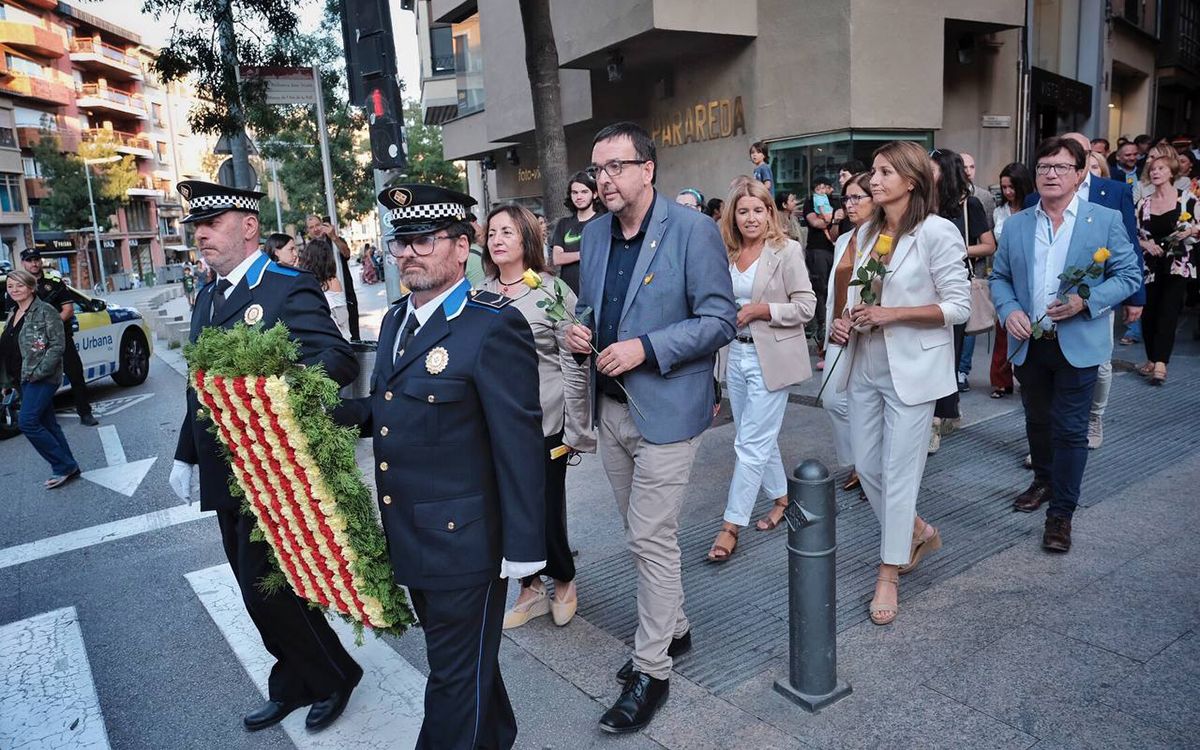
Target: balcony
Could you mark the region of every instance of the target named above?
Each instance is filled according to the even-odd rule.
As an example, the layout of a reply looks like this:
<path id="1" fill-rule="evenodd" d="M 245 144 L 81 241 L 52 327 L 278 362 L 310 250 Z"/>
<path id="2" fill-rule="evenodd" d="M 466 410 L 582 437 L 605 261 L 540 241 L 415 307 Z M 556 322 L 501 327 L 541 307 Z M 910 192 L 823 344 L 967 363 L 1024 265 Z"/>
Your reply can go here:
<path id="1" fill-rule="evenodd" d="M 29 23 L 15 21 L 1 20 L 0 25 L 0 43 L 26 53 L 41 57 L 59 58 L 66 53 L 66 43 L 63 37 L 48 29 Z"/>
<path id="2" fill-rule="evenodd" d="M 149 176 L 141 175 L 137 186 L 130 188 L 126 191 L 127 195 L 133 197 L 139 196 L 144 197 L 151 197 L 160 199 L 164 198 L 164 191 L 156 187 L 154 182 Z"/>
<path id="3" fill-rule="evenodd" d="M 120 115 L 133 116 L 143 120 L 149 119 L 148 113 L 143 97 L 138 94 L 96 84 L 86 83 L 78 85 L 78 97 L 75 103 L 79 109 L 104 111 Z"/>
<path id="4" fill-rule="evenodd" d="M 92 128 L 83 131 L 83 138 L 84 142 L 111 144 L 118 153 L 129 154 L 142 158 L 150 159 L 154 156 L 151 143 L 146 137 L 140 134 L 103 128 Z"/>
<path id="5" fill-rule="evenodd" d="M 142 80 L 142 68 L 138 59 L 111 45 L 105 44 L 96 37 L 75 38 L 70 45 L 70 60 L 80 68 L 100 74 L 111 76 L 115 74 L 119 77 L 137 80 Z"/>
<path id="6" fill-rule="evenodd" d="M 49 196 L 50 192 L 43 178 L 31 178 L 25 178 L 26 193 L 29 200 L 39 200 Z"/>
<path id="7" fill-rule="evenodd" d="M 73 153 L 77 152 L 81 141 L 80 132 L 61 128 L 48 133 L 49 137 L 56 139 L 59 143 L 59 151 L 67 153 Z M 42 139 L 43 133 L 41 127 L 27 126 L 20 126 L 16 128 L 18 141 L 21 148 L 32 148 Z"/>
<path id="8" fill-rule="evenodd" d="M 74 94 L 69 86 L 55 81 L 16 72 L 9 70 L 7 76 L 0 79 L 0 92 L 8 95 L 26 98 L 58 106 L 68 106 L 74 98 Z"/>

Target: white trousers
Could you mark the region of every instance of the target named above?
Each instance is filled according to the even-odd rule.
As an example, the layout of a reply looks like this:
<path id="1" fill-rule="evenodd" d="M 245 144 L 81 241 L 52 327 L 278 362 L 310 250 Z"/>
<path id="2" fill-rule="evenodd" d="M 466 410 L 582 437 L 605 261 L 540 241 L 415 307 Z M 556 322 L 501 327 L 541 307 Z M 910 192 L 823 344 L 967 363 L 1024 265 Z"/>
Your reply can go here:
<path id="1" fill-rule="evenodd" d="M 878 330 L 859 338 L 847 389 L 854 464 L 873 510 L 881 525 L 881 560 L 884 564 L 903 565 L 909 562 L 918 494 L 927 456 L 930 426 L 936 401 L 908 405 L 902 402 L 894 388 L 886 351 L 883 332 Z"/>
<path id="2" fill-rule="evenodd" d="M 736 458 L 723 520 L 741 526 L 747 526 L 760 488 L 771 499 L 787 496 L 787 482 L 778 445 L 778 438 L 787 404 L 788 392 L 786 388 L 775 391 L 766 389 L 755 346 L 734 340 L 730 343 L 726 382 L 736 432 L 734 445 Z"/>
<path id="3" fill-rule="evenodd" d="M 837 462 L 840 467 L 854 464 L 853 448 L 851 443 L 847 391 L 838 392 L 833 384 L 827 383 L 837 370 L 848 367 L 850 363 L 846 356 L 841 356 L 843 348 L 833 344 L 828 344 L 825 357 L 825 367 L 822 374 L 822 386 L 824 390 L 821 397 L 822 407 L 829 415 L 832 422 Z"/>
<path id="4" fill-rule="evenodd" d="M 1105 411 L 1109 396 L 1113 374 L 1111 359 L 1098 366 L 1097 378 L 1093 394 L 1093 400 L 1089 415 L 1091 420 L 1101 420 Z"/>

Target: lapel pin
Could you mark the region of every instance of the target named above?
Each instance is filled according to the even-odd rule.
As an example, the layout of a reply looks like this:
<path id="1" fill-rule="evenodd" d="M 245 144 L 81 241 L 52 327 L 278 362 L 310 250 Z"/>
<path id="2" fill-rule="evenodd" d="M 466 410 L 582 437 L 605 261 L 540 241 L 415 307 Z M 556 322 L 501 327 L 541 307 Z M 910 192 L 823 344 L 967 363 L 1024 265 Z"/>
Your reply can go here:
<path id="1" fill-rule="evenodd" d="M 1093 217 L 1092 216 L 1088 216 L 1086 219 L 1086 223 L 1092 223 L 1093 219 Z"/>
<path id="2" fill-rule="evenodd" d="M 656 240 L 652 240 L 650 243 L 650 248 L 653 249 L 655 248 L 657 243 Z"/>
<path id="3" fill-rule="evenodd" d="M 644 277 L 643 281 L 643 285 L 649 285 L 652 281 L 655 273 L 651 272 Z"/>
<path id="4" fill-rule="evenodd" d="M 263 308 L 257 304 L 253 304 L 245 310 L 243 317 L 245 324 L 253 326 L 262 320 L 264 313 Z"/>
<path id="5" fill-rule="evenodd" d="M 426 368 L 429 373 L 434 375 L 439 374 L 444 371 L 448 364 L 448 353 L 446 349 L 439 346 L 431 350 L 426 357 L 425 364 Z"/>

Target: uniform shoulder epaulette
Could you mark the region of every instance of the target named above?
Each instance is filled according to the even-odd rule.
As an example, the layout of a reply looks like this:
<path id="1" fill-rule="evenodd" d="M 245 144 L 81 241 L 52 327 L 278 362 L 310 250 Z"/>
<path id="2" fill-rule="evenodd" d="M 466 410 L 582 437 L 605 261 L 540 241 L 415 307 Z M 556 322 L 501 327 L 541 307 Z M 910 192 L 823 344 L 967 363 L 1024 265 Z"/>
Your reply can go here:
<path id="1" fill-rule="evenodd" d="M 476 306 L 495 311 L 502 309 L 513 302 L 512 298 L 490 291 L 477 289 L 470 292 L 469 295 L 468 303 Z"/>

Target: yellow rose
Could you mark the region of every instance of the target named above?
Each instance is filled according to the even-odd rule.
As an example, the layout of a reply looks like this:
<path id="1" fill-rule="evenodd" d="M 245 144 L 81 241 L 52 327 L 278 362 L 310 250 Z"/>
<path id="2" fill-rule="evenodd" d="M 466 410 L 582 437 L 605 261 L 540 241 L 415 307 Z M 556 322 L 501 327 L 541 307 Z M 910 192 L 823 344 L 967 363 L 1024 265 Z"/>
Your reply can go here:
<path id="1" fill-rule="evenodd" d="M 1093 261 L 1098 264 L 1102 264 L 1108 260 L 1111 256 L 1111 253 L 1107 247 L 1099 247 L 1093 255 Z"/>
<path id="2" fill-rule="evenodd" d="M 892 252 L 893 246 L 893 237 L 881 234 L 878 238 L 874 246 L 874 252 L 881 257 L 886 256 Z"/>
<path id="3" fill-rule="evenodd" d="M 527 269 L 522 275 L 522 279 L 525 284 L 532 289 L 537 289 L 541 287 L 543 283 L 541 276 L 535 271 L 531 269 Z"/>
<path id="4" fill-rule="evenodd" d="M 1178 220 L 1181 222 L 1187 222 L 1191 221 L 1192 217 L 1190 213 L 1186 211 L 1182 211 L 1179 216 Z"/>

